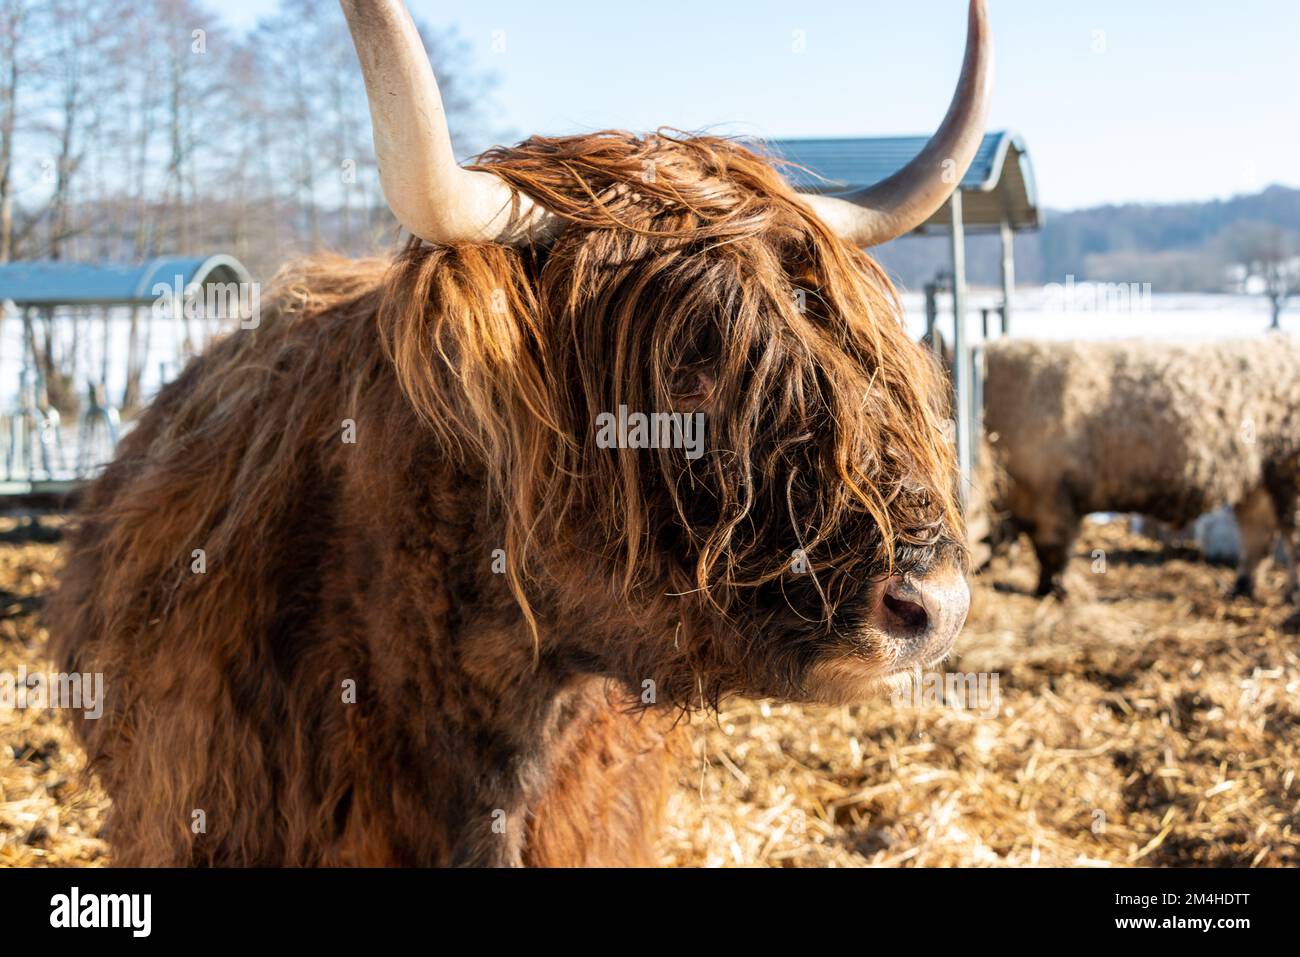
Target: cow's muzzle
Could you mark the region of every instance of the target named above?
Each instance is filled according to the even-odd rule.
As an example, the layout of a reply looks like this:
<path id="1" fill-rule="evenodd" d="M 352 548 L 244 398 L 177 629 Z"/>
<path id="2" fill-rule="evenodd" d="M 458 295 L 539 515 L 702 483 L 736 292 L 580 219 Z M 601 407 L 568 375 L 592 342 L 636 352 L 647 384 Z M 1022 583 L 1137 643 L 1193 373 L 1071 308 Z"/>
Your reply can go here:
<path id="1" fill-rule="evenodd" d="M 954 563 L 923 575 L 895 575 L 883 583 L 872 624 L 889 639 L 893 670 L 935 664 L 951 651 L 956 637 L 964 624 L 969 609 L 970 593 L 965 577 Z"/>

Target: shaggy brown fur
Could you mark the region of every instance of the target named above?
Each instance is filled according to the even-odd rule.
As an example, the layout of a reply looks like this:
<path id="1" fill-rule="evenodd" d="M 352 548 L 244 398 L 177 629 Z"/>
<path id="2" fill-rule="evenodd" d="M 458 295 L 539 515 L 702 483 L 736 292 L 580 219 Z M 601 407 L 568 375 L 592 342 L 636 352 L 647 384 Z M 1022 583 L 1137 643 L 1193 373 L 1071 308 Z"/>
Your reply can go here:
<path id="1" fill-rule="evenodd" d="M 162 392 L 88 496 L 50 619 L 55 646 L 68 670 L 105 672 L 108 712 L 79 728 L 114 804 L 111 837 L 119 864 L 559 864 L 648 862 L 665 780 L 665 732 L 676 716 L 732 693 L 810 699 L 814 663 L 888 660 L 887 641 L 864 624 L 881 579 L 892 570 L 921 571 L 960 552 L 952 451 L 942 438 L 942 393 L 932 361 L 904 335 L 892 290 L 877 268 L 812 217 L 766 160 L 720 138 L 607 134 L 531 141 L 486 155 L 483 165 L 569 221 L 549 246 L 409 245 L 394 264 L 316 260 L 283 275 L 259 329 L 225 338 Z M 594 417 L 618 409 L 704 411 L 708 452 L 597 448 Z M 814 574 L 789 574 L 794 549 L 805 550 Z M 206 573 L 192 572 L 193 549 L 205 550 Z M 356 443 L 343 442 L 346 419 L 355 422 Z"/>
<path id="2" fill-rule="evenodd" d="M 1003 474 L 1000 502 L 1032 537 L 1040 563 L 1039 593 L 1064 592 L 1062 573 L 1082 516 L 1095 511 L 1137 512 L 1181 525 L 1224 504 L 1233 505 L 1244 535 L 1237 590 L 1249 595 L 1258 564 L 1280 531 L 1291 565 L 1291 589 L 1298 593 L 1294 558 L 1297 498 L 1300 487 L 1300 343 L 1281 334 L 1253 340 L 1186 345 L 1152 342 L 1060 342 L 1000 341 L 986 347 L 985 428 Z"/>

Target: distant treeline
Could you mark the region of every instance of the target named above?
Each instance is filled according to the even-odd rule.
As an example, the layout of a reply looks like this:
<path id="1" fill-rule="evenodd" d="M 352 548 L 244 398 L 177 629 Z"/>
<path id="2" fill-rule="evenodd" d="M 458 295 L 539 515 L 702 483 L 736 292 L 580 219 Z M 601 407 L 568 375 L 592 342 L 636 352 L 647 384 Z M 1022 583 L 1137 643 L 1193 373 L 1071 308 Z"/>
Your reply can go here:
<path id="1" fill-rule="evenodd" d="M 1127 204 L 1065 212 L 1047 211 L 1042 230 L 1017 236 L 1015 245 L 1017 281 L 1024 283 L 1064 282 L 1070 274 L 1082 282 L 1151 283 L 1154 292 L 1237 292 L 1246 276 L 1267 268 L 1261 261 L 1273 257 L 1278 263 L 1300 256 L 1300 190 L 1273 185 L 1260 193 L 1207 202 L 1163 205 Z M 877 256 L 901 285 L 917 291 L 950 263 L 948 241 L 942 237 L 910 237 L 877 249 Z M 973 283 L 999 283 L 1000 242 L 996 236 L 972 235 L 967 240 L 968 276 Z"/>

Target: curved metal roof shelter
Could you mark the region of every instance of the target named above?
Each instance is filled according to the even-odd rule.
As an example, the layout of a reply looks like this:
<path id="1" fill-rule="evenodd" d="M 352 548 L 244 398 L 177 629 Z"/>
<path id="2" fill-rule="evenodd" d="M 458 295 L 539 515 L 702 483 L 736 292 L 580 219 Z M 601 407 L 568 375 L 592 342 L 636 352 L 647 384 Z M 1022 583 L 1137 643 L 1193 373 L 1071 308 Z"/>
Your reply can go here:
<path id="1" fill-rule="evenodd" d="M 224 254 L 204 257 L 161 257 L 144 264 L 128 265 L 95 265 L 58 261 L 21 261 L 0 265 L 0 301 L 10 300 L 18 307 L 72 305 L 148 305 L 157 298 L 154 288 L 159 282 L 174 287 L 178 280 L 182 289 L 213 284 L 252 282 L 251 274 L 238 260 Z"/>
<path id="2" fill-rule="evenodd" d="M 800 191 L 833 195 L 870 186 L 889 177 L 922 151 L 929 138 L 924 136 L 898 136 L 892 137 L 791 139 L 767 141 L 768 152 L 795 165 L 785 169 L 786 178 Z M 997 231 L 1006 222 L 1015 231 L 1039 228 L 1042 221 L 1029 153 L 1022 138 L 1011 130 L 986 133 L 975 157 L 960 184 L 963 195 L 963 220 L 967 231 Z M 946 204 L 916 232 L 946 232 L 952 221 L 950 207 Z"/>

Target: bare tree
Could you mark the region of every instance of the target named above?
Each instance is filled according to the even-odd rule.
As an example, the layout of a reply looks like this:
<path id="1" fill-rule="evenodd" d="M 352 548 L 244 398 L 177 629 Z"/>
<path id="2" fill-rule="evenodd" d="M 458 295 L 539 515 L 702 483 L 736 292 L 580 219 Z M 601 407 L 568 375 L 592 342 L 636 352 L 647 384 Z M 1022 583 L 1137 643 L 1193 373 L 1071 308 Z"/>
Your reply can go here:
<path id="1" fill-rule="evenodd" d="M 13 163 L 19 104 L 19 93 L 25 70 L 24 49 L 25 32 L 29 24 L 31 0 L 0 0 L 0 112 L 0 263 L 8 262 L 12 253 L 13 221 Z"/>
<path id="2" fill-rule="evenodd" d="M 296 204 L 300 230 L 304 230 L 310 247 L 319 247 L 322 239 L 318 191 L 322 160 L 318 139 L 323 120 L 323 95 L 320 72 L 320 8 L 309 0 L 283 0 L 279 12 L 258 22 L 254 38 L 255 52 L 270 83 L 265 90 L 267 104 L 279 128 L 277 148 L 281 155 L 281 169 L 286 195 Z"/>
<path id="3" fill-rule="evenodd" d="M 290 256 L 321 247 L 365 255 L 392 241 L 397 229 L 383 201 L 370 142 L 367 102 L 354 52 L 339 8 L 312 0 L 280 0 L 280 8 L 244 39 L 225 29 L 209 0 L 144 0 L 123 6 L 96 0 L 0 0 L 0 258 L 136 259 L 168 254 L 231 251 L 265 276 Z M 453 31 L 422 30 L 455 130 L 471 134 L 455 144 L 462 157 L 486 145 L 480 109 L 488 81 L 472 69 L 467 47 Z M 64 327 L 57 332 L 39 327 L 36 344 L 53 367 L 70 347 Z M 131 338 L 133 354 L 140 363 L 148 322 L 139 322 Z M 133 399 L 139 392 L 138 374 L 127 385 Z"/>
<path id="4" fill-rule="evenodd" d="M 1220 236 L 1220 242 L 1231 261 L 1237 263 L 1246 285 L 1252 280 L 1259 285 L 1271 305 L 1271 329 L 1281 329 L 1281 315 L 1291 297 L 1300 296 L 1300 234 L 1269 223 L 1253 221 L 1242 221 L 1227 227 Z"/>

